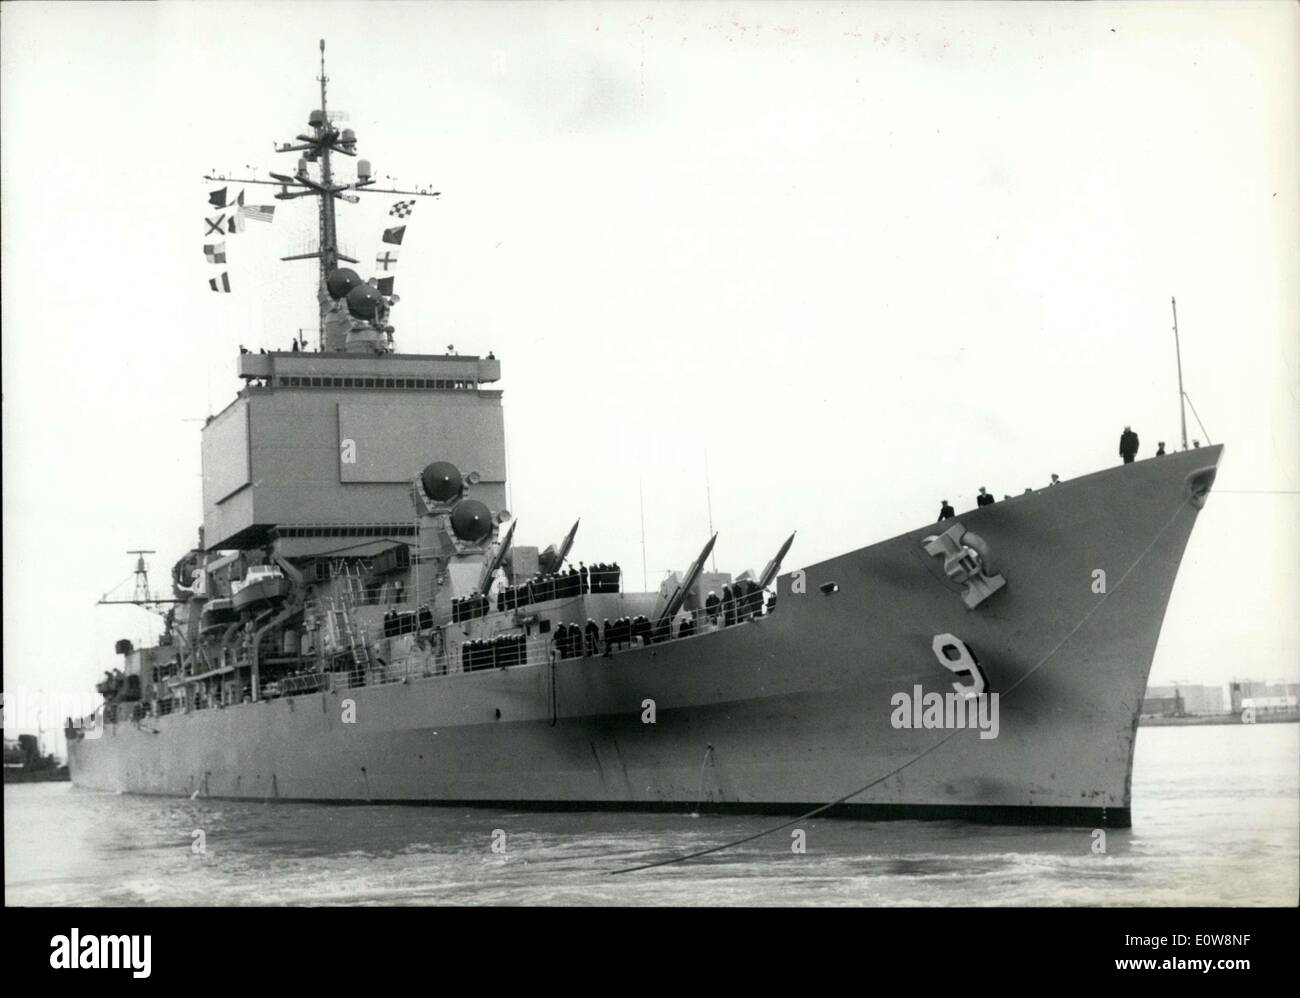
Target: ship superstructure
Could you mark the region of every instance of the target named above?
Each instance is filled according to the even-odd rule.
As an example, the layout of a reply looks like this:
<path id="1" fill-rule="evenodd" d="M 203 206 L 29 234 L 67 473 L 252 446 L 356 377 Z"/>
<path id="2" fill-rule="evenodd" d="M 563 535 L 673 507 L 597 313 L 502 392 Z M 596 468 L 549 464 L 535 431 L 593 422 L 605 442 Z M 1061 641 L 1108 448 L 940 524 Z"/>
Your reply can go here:
<path id="1" fill-rule="evenodd" d="M 101 686 L 106 704 L 94 717 L 68 724 L 72 779 L 83 787 L 131 792 L 264 799 L 393 801 L 577 808 L 799 810 L 844 798 L 836 813 L 1127 825 L 1134 732 L 1159 629 L 1188 536 L 1213 481 L 1221 447 L 1194 449 L 1111 469 L 995 504 L 784 575 L 791 535 L 759 574 L 705 571 L 715 538 L 701 538 L 700 555 L 651 593 L 626 592 L 617 564 L 572 562 L 579 525 L 545 548 L 519 544 L 507 500 L 500 362 L 494 357 L 396 352 L 389 288 L 341 266 L 333 204 L 367 188 L 368 165 L 350 185 L 333 177 L 330 153 L 354 154 L 356 138 L 334 128 L 326 107 L 323 62 L 320 106 L 300 144 L 305 158 L 276 197 L 318 196 L 321 230 L 320 349 L 239 355 L 240 393 L 202 428 L 203 520 L 198 543 L 173 566 L 164 638 L 150 649 L 119 643 L 124 666 Z M 899 708 L 899 697 L 1001 696 L 997 729 L 942 730 Z"/>

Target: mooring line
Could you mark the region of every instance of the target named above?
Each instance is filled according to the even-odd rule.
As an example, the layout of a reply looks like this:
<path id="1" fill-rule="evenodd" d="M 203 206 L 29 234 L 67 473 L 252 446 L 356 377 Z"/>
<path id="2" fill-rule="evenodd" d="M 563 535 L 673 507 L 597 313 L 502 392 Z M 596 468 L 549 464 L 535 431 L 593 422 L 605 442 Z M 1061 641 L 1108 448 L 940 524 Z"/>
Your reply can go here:
<path id="1" fill-rule="evenodd" d="M 955 737 L 970 729 L 954 729 L 938 741 L 895 768 L 849 793 L 778 825 L 726 843 L 671 858 L 610 871 L 608 875 L 620 875 L 680 863 L 740 846 L 783 830 L 804 821 L 809 820 L 843 803 L 881 783 L 926 757 Z M 1003 692 L 1001 696 L 1009 695 L 1049 661 L 1087 622 L 1122 585 L 1158 542 L 1187 505 L 1184 499 L 1135 560 L 1079 621 L 1044 657 Z"/>

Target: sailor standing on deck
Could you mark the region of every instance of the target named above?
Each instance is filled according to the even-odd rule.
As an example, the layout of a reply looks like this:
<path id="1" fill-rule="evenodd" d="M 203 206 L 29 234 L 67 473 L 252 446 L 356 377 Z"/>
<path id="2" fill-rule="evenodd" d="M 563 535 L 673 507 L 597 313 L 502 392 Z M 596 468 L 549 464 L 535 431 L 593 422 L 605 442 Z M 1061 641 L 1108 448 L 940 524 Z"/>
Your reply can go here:
<path id="1" fill-rule="evenodd" d="M 993 495 L 988 493 L 985 486 L 980 486 L 977 498 L 977 506 L 982 507 L 993 504 L 995 500 Z"/>
<path id="2" fill-rule="evenodd" d="M 1139 448 L 1139 437 L 1129 426 L 1125 426 L 1120 438 L 1119 451 L 1124 463 L 1132 463 Z"/>
<path id="3" fill-rule="evenodd" d="M 941 503 L 941 508 L 937 522 L 942 522 L 955 516 L 955 511 L 947 499 L 943 499 Z"/>

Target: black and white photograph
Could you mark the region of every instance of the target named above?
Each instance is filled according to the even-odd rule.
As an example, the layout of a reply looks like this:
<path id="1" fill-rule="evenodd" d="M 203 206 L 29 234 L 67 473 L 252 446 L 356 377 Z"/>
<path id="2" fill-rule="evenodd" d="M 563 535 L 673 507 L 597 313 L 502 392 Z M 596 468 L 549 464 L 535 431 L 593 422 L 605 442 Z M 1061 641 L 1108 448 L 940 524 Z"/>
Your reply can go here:
<path id="1" fill-rule="evenodd" d="M 0 136 L 3 158 L 4 896 L 7 909 L 500 908 L 1295 909 L 1300 893 L 1300 7 L 1271 0 L 1235 3 L 367 2 L 199 2 L 5 3 L 0 9 Z M 37 962 L 74 969 L 144 965 L 71 921 Z M 1141 916 L 1098 960 L 1163 961 L 1183 928 Z M 1249 943 L 1200 953 L 1181 941 L 1217 975 L 1251 969 Z"/>

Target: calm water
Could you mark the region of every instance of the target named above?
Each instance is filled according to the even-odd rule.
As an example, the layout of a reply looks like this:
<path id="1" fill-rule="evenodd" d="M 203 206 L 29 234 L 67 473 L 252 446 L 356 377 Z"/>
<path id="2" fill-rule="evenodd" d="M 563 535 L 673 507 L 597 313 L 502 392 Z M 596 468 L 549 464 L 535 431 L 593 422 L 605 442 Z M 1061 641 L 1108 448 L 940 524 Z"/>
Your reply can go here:
<path id="1" fill-rule="evenodd" d="M 596 814 L 547 815 L 506 811 L 374 806 L 275 805 L 141 798 L 78 791 L 67 784 L 8 785 L 4 788 L 5 898 L 9 905 L 470 904 L 883 905 L 1292 905 L 1300 889 L 1300 724 L 1140 729 L 1134 777 L 1134 829 L 1107 832 L 1106 855 L 1093 855 L 1089 831 L 999 828 L 958 823 L 812 821 L 805 823 L 807 853 L 794 855 L 789 830 L 701 860 L 623 876 L 607 876 L 610 870 L 728 841 L 779 823 L 780 819 Z M 206 835 L 206 855 L 192 852 L 195 829 Z M 493 831 L 505 832 L 505 854 L 491 851 Z"/>

